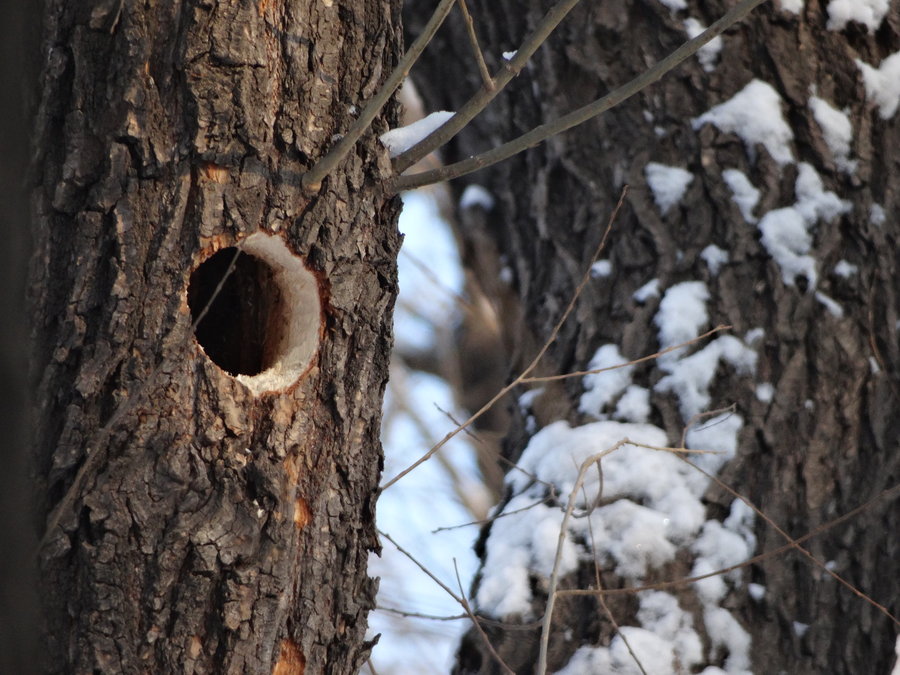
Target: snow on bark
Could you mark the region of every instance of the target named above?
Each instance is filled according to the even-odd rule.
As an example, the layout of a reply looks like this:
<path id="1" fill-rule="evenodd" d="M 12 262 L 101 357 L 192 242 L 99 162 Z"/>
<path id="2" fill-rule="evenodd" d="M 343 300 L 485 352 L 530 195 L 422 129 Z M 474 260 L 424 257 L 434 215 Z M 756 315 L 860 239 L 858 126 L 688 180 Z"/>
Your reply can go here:
<path id="1" fill-rule="evenodd" d="M 892 118 L 900 105 L 900 52 L 896 52 L 883 60 L 878 68 L 869 65 L 859 59 L 855 61 L 863 76 L 867 99 L 874 102 L 878 106 L 880 116 L 884 121 Z"/>
<path id="2" fill-rule="evenodd" d="M 672 206 L 680 202 L 693 178 L 693 174 L 681 168 L 669 166 L 654 162 L 649 162 L 644 169 L 648 185 L 653 193 L 654 199 L 662 215 L 666 214 Z"/>
<path id="3" fill-rule="evenodd" d="M 837 166 L 847 173 L 852 174 L 856 169 L 857 162 L 850 160 L 850 151 L 853 135 L 852 125 L 846 113 L 835 108 L 823 99 L 814 95 L 809 98 L 809 105 L 815 119 L 822 131 L 825 142 L 835 159 Z"/>
<path id="4" fill-rule="evenodd" d="M 795 161 L 789 145 L 795 136 L 784 118 L 781 109 L 782 98 L 770 84 L 754 78 L 748 85 L 729 100 L 714 107 L 693 121 L 693 128 L 698 129 L 709 122 L 724 132 L 737 134 L 744 142 L 751 159 L 755 159 L 756 145 L 763 145 L 774 160 L 782 165 Z"/>
<path id="5" fill-rule="evenodd" d="M 834 31 L 842 31 L 849 22 L 853 21 L 865 25 L 870 33 L 874 33 L 881 24 L 889 9 L 889 0 L 831 0 L 826 8 L 829 16 L 827 28 Z"/>

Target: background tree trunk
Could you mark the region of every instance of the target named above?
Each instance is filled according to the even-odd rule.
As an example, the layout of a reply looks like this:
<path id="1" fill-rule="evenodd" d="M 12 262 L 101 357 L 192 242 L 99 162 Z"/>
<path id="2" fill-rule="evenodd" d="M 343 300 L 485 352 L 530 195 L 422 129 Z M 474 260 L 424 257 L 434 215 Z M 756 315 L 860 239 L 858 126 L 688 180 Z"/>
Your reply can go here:
<path id="1" fill-rule="evenodd" d="M 400 50 L 399 2 L 393 0 L 300 2 L 276 0 L 131 3 L 115 0 L 84 3 L 48 0 L 44 7 L 41 95 L 36 117 L 33 194 L 35 254 L 31 279 L 38 405 L 37 466 L 43 514 L 52 514 L 42 547 L 43 667 L 52 672 L 356 673 L 369 652 L 364 635 L 377 584 L 366 575 L 367 556 L 376 546 L 373 500 L 383 462 L 379 438 L 381 402 L 391 341 L 391 310 L 396 292 L 397 202 L 378 189 L 388 167 L 385 150 L 374 140 L 397 115 L 392 105 L 316 196 L 302 193 L 300 177 L 344 129 L 389 73 Z M 189 306 L 188 286 L 199 263 L 257 232 L 274 234 L 313 272 L 321 299 L 305 308 L 320 345 L 301 379 L 258 395 L 211 361 L 190 331 L 199 309 Z M 219 337 L 240 363 L 252 348 L 247 317 L 283 306 L 270 274 L 245 252 L 214 311 Z M 277 334 L 256 347 L 255 357 L 282 346 Z M 219 279 L 214 274 L 198 282 L 208 295 Z M 83 486 L 72 482 L 83 468 Z"/>
<path id="2" fill-rule="evenodd" d="M 723 49 L 708 72 L 696 58 L 617 109 L 502 164 L 452 184 L 458 195 L 468 181 L 486 186 L 497 200 L 489 215 L 477 209 L 459 214 L 468 259 L 499 306 L 508 307 L 510 289 L 519 302 L 513 311 L 500 310 L 506 341 L 521 342 L 520 314 L 535 345 L 547 339 L 585 271 L 624 183 L 632 187 L 603 257 L 612 261 L 612 276 L 592 280 L 553 347 L 547 372 L 582 370 L 600 345 L 614 343 L 628 359 L 657 352 L 659 296 L 636 302 L 634 292 L 655 277 L 661 293 L 679 282 L 701 280 L 709 286 L 708 327 L 729 323 L 736 337 L 763 328 L 755 379 L 721 366 L 712 384 L 710 410 L 734 404 L 744 422 L 737 455 L 720 476 L 793 536 L 801 536 L 896 485 L 900 476 L 900 348 L 898 342 L 900 271 L 900 177 L 894 149 L 900 146 L 900 114 L 886 118 L 867 96 L 856 58 L 875 67 L 900 48 L 900 6 L 895 1 L 876 31 L 851 22 L 842 30 L 827 30 L 827 2 L 809 0 L 798 16 L 769 2 L 724 36 Z M 444 151 L 445 162 L 460 160 L 554 119 L 630 80 L 687 40 L 683 20 L 692 16 L 708 26 L 730 6 L 719 0 L 692 1 L 677 14 L 656 0 L 581 2 L 501 97 Z M 758 673 L 887 672 L 892 663 L 897 627 L 883 614 L 794 552 L 751 566 L 725 603 L 752 637 L 752 668 Z M 819 279 L 786 278 L 761 241 L 756 222 L 744 218 L 721 174 L 737 168 L 762 192 L 755 217 L 798 202 L 799 161 L 811 164 L 828 189 L 850 202 L 849 211 L 815 226 L 811 251 Z M 806 544 L 814 555 L 898 616 L 900 509 L 895 495 Z M 775 88 L 794 138 L 773 151 L 792 153 L 781 165 L 763 146 L 747 147 L 737 135 L 691 121 L 739 92 L 756 77 Z M 461 19 L 453 15 L 413 76 L 429 110 L 456 110 L 481 83 Z M 514 50 L 546 10 L 547 3 L 512 0 L 469 0 L 489 69 L 500 68 L 503 51 Z M 611 629 L 594 599 L 577 598 L 558 604 L 551 641 L 550 670 L 561 669 L 579 646 L 610 643 Z M 529 412 L 513 407 L 514 421 L 504 451 L 516 461 L 532 434 L 525 427 L 530 413 L 540 427 L 560 418 L 580 425 L 581 378 L 572 378 L 537 400 Z M 809 102 L 812 92 L 848 115 L 853 131 L 849 159 L 858 161 L 854 172 L 829 148 Z M 688 169 L 694 176 L 680 204 L 661 215 L 648 186 L 644 168 L 652 161 Z M 501 657 L 519 673 L 533 672 L 539 632 L 485 627 Z M 653 392 L 651 419 L 677 444 L 685 424 L 675 395 Z M 457 672 L 502 672 L 473 631 L 461 644 Z M 708 664 L 721 666 L 727 653 L 714 654 L 690 589 L 679 591 L 682 607 L 692 607 Z M 714 487 L 706 496 L 709 517 L 723 517 L 733 497 Z M 758 553 L 779 547 L 785 540 L 757 518 Z M 729 261 L 715 275 L 700 254 L 711 243 L 729 252 Z M 635 625 L 635 602 L 620 601 L 611 607 L 621 625 Z M 532 577 L 535 618 L 543 614 L 547 581 Z M 662 375 L 652 363 L 637 370 L 634 381 L 652 388 Z M 593 578 L 586 564 L 563 585 L 585 587 Z M 424 20 L 418 4 L 410 6 L 407 29 L 414 35 Z M 647 581 L 687 576 L 691 568 L 683 564 Z M 767 587 L 762 602 L 749 599 L 747 581 Z M 858 273 L 843 276 L 833 270 L 840 259 L 858 266 Z M 762 381 L 774 385 L 771 401 L 755 394 Z M 817 291 L 835 300 L 842 311 L 828 311 Z M 488 527 L 479 545 L 481 555 L 492 546 Z M 526 349 L 513 369 L 520 369 L 535 352 Z M 624 583 L 604 573 L 606 588 Z M 488 264 L 485 241 L 497 253 Z"/>

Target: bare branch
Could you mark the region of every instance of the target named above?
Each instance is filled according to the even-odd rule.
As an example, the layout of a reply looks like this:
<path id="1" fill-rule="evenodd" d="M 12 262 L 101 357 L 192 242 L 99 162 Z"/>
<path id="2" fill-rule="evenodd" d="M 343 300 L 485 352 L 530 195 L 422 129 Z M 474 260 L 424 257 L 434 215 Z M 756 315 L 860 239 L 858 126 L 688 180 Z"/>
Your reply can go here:
<path id="1" fill-rule="evenodd" d="M 556 551 L 552 571 L 549 582 L 547 605 L 545 609 L 540 640 L 539 658 L 536 671 L 538 675 L 546 675 L 547 669 L 547 657 L 552 616 L 556 599 L 560 565 L 564 546 L 568 531 L 568 521 L 572 516 L 577 496 L 583 485 L 587 470 L 595 463 L 624 445 L 629 444 L 628 440 L 622 440 L 603 451 L 587 458 L 580 466 L 577 478 L 569 495 L 563 519 L 560 525 Z"/>
<path id="2" fill-rule="evenodd" d="M 555 326 L 551 334 L 539 352 L 521 374 L 510 383 L 504 387 L 475 413 L 468 418 L 465 422 L 446 434 L 438 443 L 433 446 L 421 457 L 408 467 L 386 482 L 380 490 L 384 491 L 430 458 L 459 433 L 471 424 L 517 386 L 535 369 L 550 346 L 555 340 L 562 326 L 574 309 L 577 301 L 590 278 L 590 267 L 596 260 L 604 249 L 613 225 L 622 206 L 629 187 L 625 186 L 616 205 L 611 213 L 609 221 L 599 244 L 592 257 L 590 264 L 565 311 Z"/>
<path id="3" fill-rule="evenodd" d="M 697 466 L 686 458 L 682 456 L 682 460 L 686 462 L 692 467 L 712 480 L 734 497 L 747 505 L 781 536 L 788 542 L 790 547 L 794 548 L 809 560 L 859 597 L 866 601 L 889 618 L 896 624 L 900 626 L 900 621 L 887 608 L 876 601 L 839 575 L 805 549 L 760 509 L 748 499 L 739 493 L 722 480 Z"/>
<path id="4" fill-rule="evenodd" d="M 465 613 L 457 615 L 445 616 L 440 616 L 404 610 L 387 606 L 377 605 L 375 611 L 381 611 L 408 618 L 417 618 L 438 621 L 453 621 L 467 619 L 470 617 Z"/>
<path id="5" fill-rule="evenodd" d="M 594 102 L 576 110 L 553 122 L 541 125 L 515 139 L 493 149 L 462 161 L 436 169 L 406 176 L 400 176 L 388 182 L 386 189 L 390 192 L 398 192 L 456 178 L 482 169 L 504 160 L 538 144 L 553 136 L 591 119 L 616 106 L 655 82 L 699 50 L 703 46 L 742 19 L 752 10 L 767 0 L 743 0 L 705 31 L 687 42 L 661 61 L 626 84 Z"/>
<path id="6" fill-rule="evenodd" d="M 492 79 L 493 88 L 483 87 L 468 101 L 443 125 L 397 157 L 393 163 L 395 171 L 400 174 L 433 151 L 447 143 L 491 102 L 496 96 L 521 70 L 533 54 L 546 40 L 550 34 L 580 0 L 559 0 L 547 13 L 531 34 L 526 38 L 512 59 L 505 62 Z"/>
<path id="7" fill-rule="evenodd" d="M 835 527 L 853 518 L 872 507 L 883 499 L 895 499 L 900 497 L 900 484 L 886 489 L 868 501 L 843 515 L 828 522 L 778 548 L 763 553 L 731 566 L 700 575 L 640 586 L 612 589 L 568 589 L 556 591 L 558 597 L 597 595 L 627 595 L 652 590 L 663 590 L 680 587 L 705 579 L 725 574 L 778 556 L 792 549 L 796 549 L 798 545 Z M 862 597 L 885 613 L 887 611 L 879 604 L 864 596 Z M 899 626 L 900 622 L 889 613 L 886 615 Z"/>
<path id="8" fill-rule="evenodd" d="M 605 596 L 601 594 L 597 596 L 597 600 L 616 632 L 621 638 L 640 671 L 644 675 L 648 675 L 640 660 L 634 651 L 627 637 L 622 631 L 607 603 Z M 602 589 L 602 583 L 592 523 L 588 518 L 587 523 L 592 555 L 594 562 L 595 582 L 597 589 Z M 598 501 L 602 491 L 602 482 L 601 487 L 598 493 Z M 583 490 L 583 496 L 587 502 L 587 494 Z M 598 468 L 602 465 L 598 460 L 597 464 Z"/>
<path id="9" fill-rule="evenodd" d="M 623 363 L 612 366 L 582 371 L 575 371 L 557 375 L 521 378 L 520 383 L 533 383 L 555 381 L 588 375 L 601 373 L 639 364 L 648 361 L 657 359 L 661 356 L 699 342 L 716 333 L 732 329 L 731 325 L 719 325 L 709 331 L 690 340 L 672 346 L 658 352 Z"/>
<path id="10" fill-rule="evenodd" d="M 432 39 L 454 4 L 455 0 L 441 0 L 422 32 L 392 72 L 382 87 L 365 107 L 356 121 L 342 138 L 313 168 L 302 177 L 302 186 L 307 192 L 316 193 L 321 187 L 321 182 L 347 155 L 360 137 L 370 126 L 372 122 L 409 73 L 413 65 Z"/>
<path id="11" fill-rule="evenodd" d="M 490 653 L 503 670 L 510 675 L 515 675 L 515 673 L 503 660 L 496 651 L 490 641 L 470 607 L 461 583 L 456 559 L 453 560 L 456 577 L 461 597 L 463 601 L 463 607 L 486 646 Z"/>
<path id="12" fill-rule="evenodd" d="M 422 570 L 428 576 L 455 600 L 462 606 L 463 604 L 463 599 L 455 594 L 455 593 L 424 565 L 415 558 L 412 554 L 402 547 L 387 533 L 379 529 L 378 533 L 392 543 L 396 549 Z"/>
<path id="13" fill-rule="evenodd" d="M 472 17 L 467 7 L 465 0 L 458 0 L 459 6 L 463 14 L 469 38 L 479 69 L 484 85 L 487 90 L 492 91 L 496 88 L 485 63 L 482 51 L 479 44 Z"/>

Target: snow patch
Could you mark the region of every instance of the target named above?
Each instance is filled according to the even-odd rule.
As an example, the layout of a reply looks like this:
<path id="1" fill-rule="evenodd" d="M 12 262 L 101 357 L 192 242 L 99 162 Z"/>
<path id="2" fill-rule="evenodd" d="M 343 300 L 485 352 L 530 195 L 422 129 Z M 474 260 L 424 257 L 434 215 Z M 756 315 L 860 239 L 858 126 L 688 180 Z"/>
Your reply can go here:
<path id="1" fill-rule="evenodd" d="M 758 219 L 753 215 L 753 211 L 759 201 L 760 195 L 760 191 L 755 188 L 744 173 L 736 169 L 728 169 L 722 172 L 722 176 L 732 193 L 732 198 L 741 211 L 742 216 L 747 223 L 756 223 Z"/>
<path id="2" fill-rule="evenodd" d="M 591 267 L 591 276 L 594 278 L 606 278 L 612 275 L 612 264 L 610 260 L 606 259 L 596 261 Z"/>
<path id="3" fill-rule="evenodd" d="M 781 0 L 781 6 L 782 10 L 790 12 L 795 14 L 799 14 L 803 10 L 804 6 L 804 0 Z"/>
<path id="4" fill-rule="evenodd" d="M 748 592 L 751 598 L 757 602 L 761 602 L 764 598 L 766 593 L 766 587 L 756 583 L 749 583 L 747 589 L 748 587 Z"/>
<path id="5" fill-rule="evenodd" d="M 711 400 L 709 389 L 717 369 L 722 362 L 729 364 L 741 375 L 752 375 L 755 371 L 758 354 L 733 336 L 725 335 L 714 340 L 697 352 L 674 362 L 659 360 L 660 368 L 668 374 L 655 385 L 654 390 L 661 393 L 674 393 L 678 398 L 683 419 L 687 421 L 707 408 Z"/>
<path id="6" fill-rule="evenodd" d="M 682 668 L 689 671 L 702 660 L 702 644 L 693 627 L 692 615 L 682 610 L 674 596 L 660 591 L 648 591 L 639 594 L 640 607 L 636 616 L 643 627 L 672 644 L 674 654 Z"/>
<path id="7" fill-rule="evenodd" d="M 532 595 L 529 576 L 533 572 L 548 578 L 552 572 L 558 534 L 564 514 L 559 508 L 552 508 L 540 503 L 534 505 L 534 500 L 524 495 L 517 495 L 506 506 L 504 517 L 497 518 L 493 524 L 481 579 L 476 597 L 479 607 L 484 611 L 496 616 L 530 616 Z M 565 574 L 575 569 L 577 558 L 574 544 L 568 540 L 564 546 L 559 572 Z"/>
<path id="8" fill-rule="evenodd" d="M 623 366 L 619 368 L 615 367 L 626 363 L 630 360 L 621 355 L 616 344 L 608 344 L 600 347 L 595 353 L 588 365 L 588 370 L 594 370 L 608 368 L 614 368 L 604 372 L 587 374 L 583 378 L 583 384 L 585 391 L 580 398 L 579 410 L 584 413 L 601 419 L 606 417 L 603 413 L 603 409 L 631 384 L 631 374 L 634 369 L 632 365 Z"/>
<path id="9" fill-rule="evenodd" d="M 836 263 L 833 269 L 834 275 L 847 279 L 857 274 L 859 270 L 858 266 L 842 259 Z"/>
<path id="10" fill-rule="evenodd" d="M 661 4 L 669 8 L 673 13 L 687 8 L 687 4 L 686 0 L 659 0 Z"/>
<path id="11" fill-rule="evenodd" d="M 685 444 L 690 449 L 708 451 L 704 453 L 691 456 L 690 461 L 708 473 L 715 474 L 729 461 L 734 457 L 737 451 L 740 433 L 745 420 L 739 415 L 727 412 L 706 420 L 699 424 L 691 426 L 685 438 Z M 705 489 L 708 479 L 700 473 L 688 474 L 687 481 L 692 490 L 699 492 Z"/>
<path id="12" fill-rule="evenodd" d="M 813 225 L 820 220 L 830 221 L 835 217 L 851 212 L 852 206 L 849 201 L 840 199 L 834 192 L 825 190 L 821 178 L 812 165 L 802 161 L 798 166 L 798 175 L 795 185 L 795 190 L 798 201 L 795 206 L 809 225 Z"/>
<path id="13" fill-rule="evenodd" d="M 815 298 L 820 302 L 833 317 L 840 319 L 844 317 L 844 312 L 841 306 L 836 301 L 818 290 L 815 294 Z"/>
<path id="14" fill-rule="evenodd" d="M 771 85 L 755 78 L 748 85 L 729 100 L 714 107 L 693 121 L 693 128 L 698 129 L 707 123 L 711 123 L 725 133 L 735 133 L 743 140 L 751 159 L 755 159 L 756 145 L 763 145 L 771 156 L 780 166 L 794 161 L 790 145 L 793 138 L 792 130 L 784 119 L 781 109 L 781 97 Z"/>
<path id="15" fill-rule="evenodd" d="M 809 254 L 812 248 L 811 228 L 820 220 L 828 221 L 851 210 L 851 203 L 841 199 L 833 192 L 824 190 L 822 181 L 815 169 L 807 163 L 799 163 L 795 189 L 797 200 L 794 206 L 777 209 L 766 214 L 758 224 L 761 235 L 761 241 L 771 257 L 776 261 L 781 269 L 783 282 L 789 286 L 793 286 L 798 275 L 806 276 L 811 290 L 815 288 L 817 281 L 816 260 Z"/>
<path id="16" fill-rule="evenodd" d="M 672 206 L 680 202 L 687 188 L 693 179 L 693 174 L 681 168 L 650 162 L 645 166 L 645 175 L 649 186 L 653 194 L 656 204 L 662 215 L 666 214 Z"/>
<path id="17" fill-rule="evenodd" d="M 814 95 L 809 98 L 809 105 L 815 119 L 822 131 L 824 140 L 832 154 L 838 167 L 849 174 L 855 173 L 857 162 L 849 159 L 853 132 L 850 120 L 846 113 L 835 108 L 823 99 Z"/>
<path id="18" fill-rule="evenodd" d="M 651 410 L 650 403 L 650 393 L 647 388 L 636 385 L 630 385 L 622 395 L 617 404 L 613 417 L 616 419 L 628 422 L 641 423 L 646 423 L 650 415 Z"/>
<path id="19" fill-rule="evenodd" d="M 729 262 L 729 255 L 727 251 L 711 243 L 701 251 L 700 256 L 704 261 L 709 269 L 711 275 L 716 276 L 722 266 Z"/>
<path id="20" fill-rule="evenodd" d="M 409 125 L 390 130 L 382 134 L 379 139 L 388 150 L 390 157 L 396 157 L 416 144 L 441 126 L 453 116 L 455 112 L 439 111 L 431 114 Z"/>
<path id="21" fill-rule="evenodd" d="M 487 189 L 477 184 L 469 184 L 464 190 L 460 198 L 459 205 L 461 209 L 466 210 L 477 206 L 482 208 L 486 211 L 492 210 L 495 205 L 495 199 Z"/>
<path id="22" fill-rule="evenodd" d="M 721 36 L 717 36 L 712 40 L 698 50 L 697 57 L 701 65 L 706 72 L 710 72 L 715 69 L 715 65 L 718 60 L 723 44 Z M 682 23 L 690 39 L 694 39 L 708 28 L 694 17 L 690 17 Z"/>
<path id="23" fill-rule="evenodd" d="M 759 229 L 762 234 L 761 240 L 769 254 L 778 264 L 781 269 L 783 282 L 789 286 L 794 286 L 796 277 L 800 275 L 805 276 L 813 288 L 817 281 L 816 264 L 814 258 L 807 255 L 811 249 L 812 240 L 803 218 L 797 210 L 791 207 L 769 211 L 759 223 Z"/>
<path id="24" fill-rule="evenodd" d="M 854 21 L 865 25 L 870 33 L 874 33 L 880 25 L 889 9 L 889 0 L 831 0 L 827 7 L 828 16 L 827 29 L 834 31 L 840 31 L 844 29 L 849 21 Z"/>
<path id="25" fill-rule="evenodd" d="M 755 393 L 756 397 L 760 402 L 769 403 L 773 400 L 775 391 L 774 386 L 770 383 L 761 383 L 756 386 Z"/>
<path id="26" fill-rule="evenodd" d="M 727 652 L 724 671 L 728 673 L 750 673 L 750 663 L 749 650 L 751 642 L 750 636 L 747 632 L 726 609 L 715 606 L 706 606 L 704 613 L 704 621 L 713 649 Z"/>
<path id="27" fill-rule="evenodd" d="M 662 350 L 693 339 L 700 335 L 700 329 L 708 323 L 706 303 L 710 296 L 705 283 L 700 281 L 689 281 L 676 284 L 668 289 L 660 303 L 654 322 L 659 329 L 658 338 Z M 675 356 L 670 353 L 663 357 Z"/>
<path id="28" fill-rule="evenodd" d="M 652 279 L 634 292 L 632 296 L 634 300 L 642 304 L 653 298 L 658 297 L 660 293 L 659 288 L 659 279 Z"/>
<path id="29" fill-rule="evenodd" d="M 862 73 L 867 97 L 878 106 L 880 117 L 885 120 L 890 119 L 900 106 L 900 52 L 896 52 L 887 58 L 883 59 L 879 68 L 875 68 L 858 59 L 856 63 Z"/>

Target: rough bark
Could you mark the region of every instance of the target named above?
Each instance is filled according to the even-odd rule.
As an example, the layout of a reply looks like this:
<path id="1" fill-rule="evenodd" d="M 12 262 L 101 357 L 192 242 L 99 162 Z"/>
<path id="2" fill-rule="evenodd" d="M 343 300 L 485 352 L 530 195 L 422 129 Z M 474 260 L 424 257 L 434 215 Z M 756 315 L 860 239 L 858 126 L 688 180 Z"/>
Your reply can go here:
<path id="1" fill-rule="evenodd" d="M 391 338 L 391 309 L 396 294 L 397 201 L 378 189 L 388 161 L 375 136 L 397 117 L 393 104 L 316 195 L 303 194 L 299 178 L 343 130 L 396 64 L 401 41 L 398 2 L 385 0 L 316 2 L 172 0 L 148 3 L 107 0 L 85 3 L 48 0 L 44 6 L 43 68 L 34 144 L 33 218 L 36 243 L 31 280 L 38 406 L 36 460 L 42 514 L 61 513 L 58 526 L 45 533 L 42 550 L 43 668 L 51 672 L 353 673 L 366 660 L 366 614 L 373 605 L 376 583 L 366 575 L 367 554 L 378 546 L 374 530 L 374 497 L 382 465 L 378 422 Z M 277 235 L 316 277 L 322 302 L 308 311 L 320 335 L 318 350 L 299 382 L 257 395 L 211 361 L 193 335 L 187 285 L 201 261 L 257 232 Z M 253 301 L 278 306 L 270 278 L 250 272 L 233 278 L 253 286 Z M 239 292 L 216 318 L 226 329 L 229 312 L 248 327 Z M 87 464 L 83 486 L 72 483 Z M 251 339 L 239 330 L 229 340 Z"/>
<path id="2" fill-rule="evenodd" d="M 510 307 L 509 292 L 519 301 L 502 323 L 507 340 L 514 342 L 523 334 L 518 315 L 537 344 L 547 338 L 586 269 L 623 184 L 632 186 L 607 251 L 614 275 L 592 281 L 551 350 L 550 371 L 582 370 L 600 344 L 616 343 L 630 359 L 657 351 L 656 298 L 639 304 L 631 294 L 650 279 L 658 277 L 661 290 L 684 280 L 704 280 L 710 289 L 709 326 L 729 323 L 740 337 L 755 326 L 766 329 L 756 379 L 775 385 L 771 402 L 758 400 L 753 379 L 719 369 L 710 409 L 734 404 L 745 420 L 737 458 L 724 470 L 723 479 L 760 507 L 792 536 L 801 536 L 897 484 L 900 477 L 900 351 L 898 347 L 900 171 L 892 150 L 900 145 L 900 115 L 884 120 L 867 96 L 854 58 L 876 66 L 900 47 L 900 6 L 895 2 L 877 32 L 852 23 L 843 31 L 826 30 L 826 2 L 809 0 L 799 17 L 769 2 L 726 36 L 717 66 L 707 73 L 695 58 L 621 107 L 500 165 L 454 183 L 457 195 L 467 181 L 485 185 L 498 200 L 491 213 L 461 213 L 461 233 L 483 285 Z M 692 15 L 707 25 L 723 14 L 728 4 L 717 0 L 688 2 L 689 10 L 676 14 L 655 0 L 617 0 L 579 5 L 508 89 L 444 151 L 445 162 L 466 158 L 585 104 L 635 76 L 686 40 L 682 20 Z M 749 600 L 745 585 L 733 591 L 728 605 L 752 636 L 755 673 L 887 672 L 892 664 L 896 627 L 891 620 L 793 552 L 752 566 L 743 578 L 768 587 L 763 603 Z M 819 272 L 818 289 L 839 302 L 844 316 L 832 316 L 798 278 L 792 287 L 761 243 L 758 228 L 744 221 L 721 176 L 723 168 L 740 168 L 763 193 L 755 215 L 796 202 L 797 164 L 778 165 L 763 147 L 747 149 L 738 137 L 707 125 L 695 132 L 690 121 L 731 97 L 755 77 L 771 84 L 783 99 L 782 110 L 795 135 L 790 147 L 796 160 L 812 164 L 828 189 L 853 203 L 850 212 L 816 227 L 813 248 Z M 900 506 L 887 500 L 807 544 L 812 553 L 898 616 Z M 481 83 L 461 21 L 454 17 L 414 76 L 429 110 L 456 110 Z M 501 67 L 501 52 L 515 49 L 546 9 L 548 3 L 511 0 L 469 1 L 490 69 Z M 608 643 L 612 631 L 594 600 L 582 598 L 561 604 L 551 642 L 551 670 L 561 668 L 579 645 Z M 835 108 L 846 109 L 853 126 L 851 157 L 859 161 L 854 174 L 839 168 L 807 103 L 812 88 Z M 686 168 L 695 175 L 681 204 L 661 216 L 643 174 L 649 160 Z M 537 632 L 486 628 L 499 653 L 518 673 L 531 673 L 537 656 Z M 560 418 L 579 424 L 580 378 L 554 388 L 534 410 L 539 426 Z M 469 633 L 460 650 L 457 672 L 501 673 L 477 634 Z M 653 422 L 664 427 L 677 444 L 684 424 L 673 396 L 653 393 Z M 505 453 L 515 461 L 527 441 L 525 413 L 517 409 Z M 713 276 L 699 254 L 711 242 L 730 251 L 730 262 Z M 770 550 L 785 543 L 775 531 L 757 519 L 758 551 Z M 635 605 L 622 601 L 610 607 L 621 624 L 631 624 Z M 845 278 L 831 272 L 841 258 L 859 266 L 859 274 Z M 732 499 L 718 489 L 706 495 L 711 514 Z M 641 384 L 652 386 L 661 375 L 650 365 L 639 371 Z M 591 585 L 592 573 L 584 569 L 566 587 Z M 535 578 L 535 616 L 541 616 L 545 599 Z M 422 22 L 414 5 L 407 23 L 411 32 Z M 875 203 L 888 215 L 881 224 L 871 216 Z M 795 621 L 811 625 L 802 638 L 791 628 Z M 497 277 L 502 266 L 508 266 L 511 288 Z M 486 241 L 497 254 L 485 265 Z M 668 569 L 662 580 L 688 570 Z M 622 582 L 604 577 L 606 588 Z"/>

